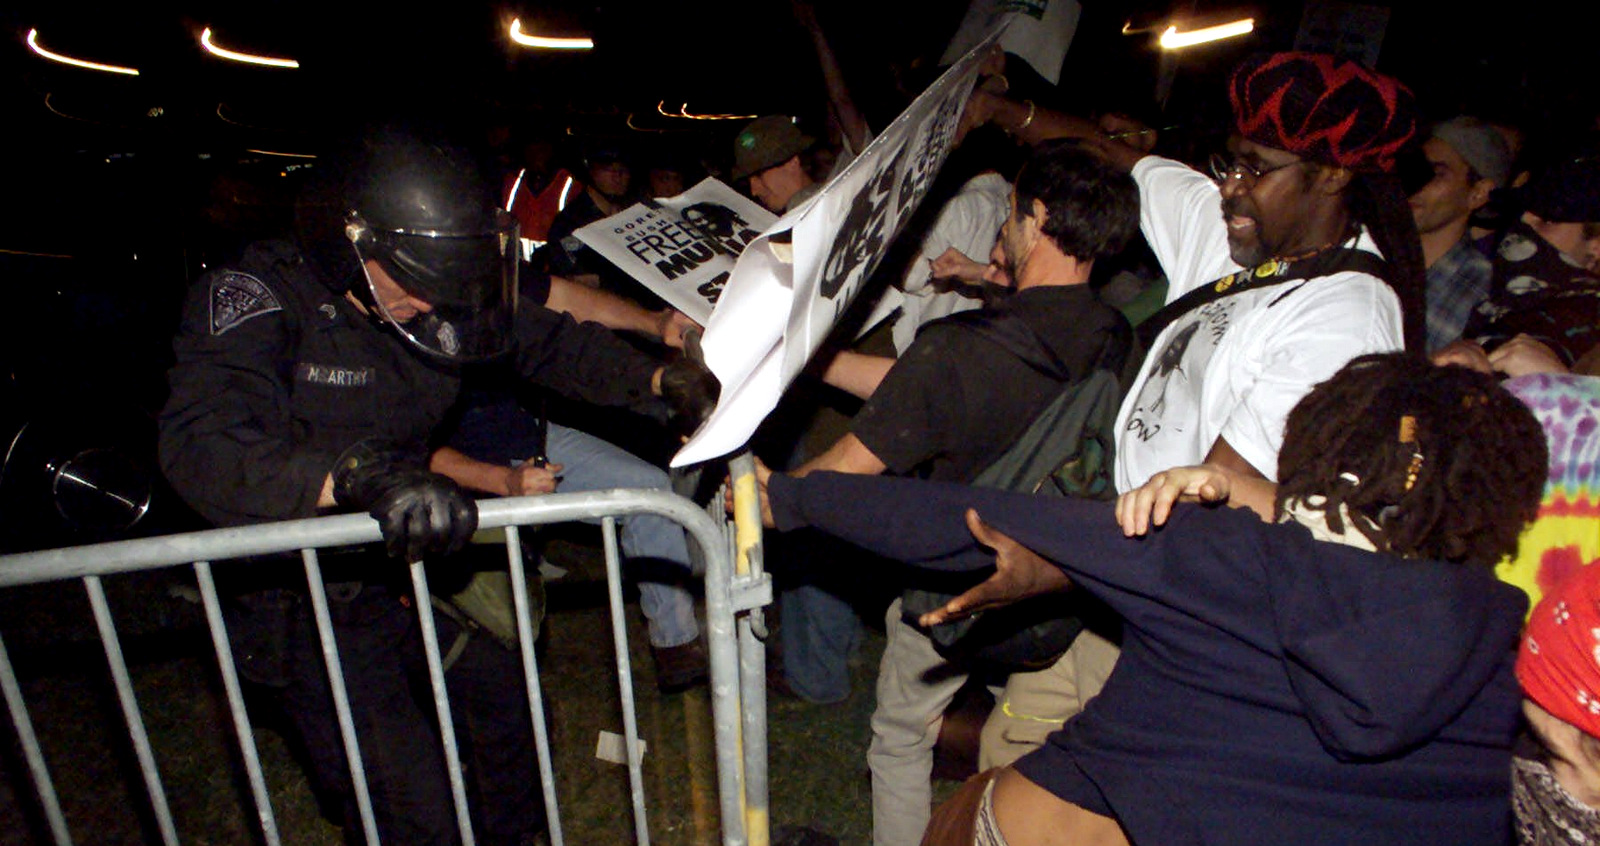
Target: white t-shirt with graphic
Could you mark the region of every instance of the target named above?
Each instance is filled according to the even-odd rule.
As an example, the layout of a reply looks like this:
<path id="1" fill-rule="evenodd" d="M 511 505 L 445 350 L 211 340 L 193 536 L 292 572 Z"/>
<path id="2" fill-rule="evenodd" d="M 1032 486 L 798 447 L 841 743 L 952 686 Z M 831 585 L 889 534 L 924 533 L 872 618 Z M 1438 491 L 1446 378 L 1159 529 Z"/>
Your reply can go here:
<path id="1" fill-rule="evenodd" d="M 1267 477 L 1275 480 L 1287 414 L 1304 395 L 1355 356 L 1404 348 L 1399 300 L 1382 280 L 1364 273 L 1342 272 L 1267 286 L 1218 299 L 1172 322 L 1157 336 L 1120 411 L 1117 426 L 1116 480 L 1119 491 L 1128 491 L 1169 467 L 1200 463 L 1220 436 Z M 1168 302 L 1242 268 L 1229 258 L 1219 190 L 1213 180 L 1178 162 L 1146 156 L 1131 171 L 1141 190 L 1141 229 L 1169 278 Z M 1378 249 L 1364 228 L 1353 246 L 1378 255 Z"/>

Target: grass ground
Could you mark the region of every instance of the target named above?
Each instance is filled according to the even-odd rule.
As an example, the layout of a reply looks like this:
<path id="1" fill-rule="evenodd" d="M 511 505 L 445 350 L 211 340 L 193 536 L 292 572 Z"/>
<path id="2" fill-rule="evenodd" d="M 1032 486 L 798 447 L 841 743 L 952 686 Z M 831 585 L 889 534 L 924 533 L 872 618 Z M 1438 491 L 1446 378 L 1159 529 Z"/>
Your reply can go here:
<path id="1" fill-rule="evenodd" d="M 159 843 L 99 652 L 77 582 L 0 593 L 0 627 L 12 656 L 75 842 L 89 845 Z M 139 576 L 127 586 L 106 580 L 180 840 L 187 844 L 251 844 L 261 841 L 242 777 L 207 638 L 196 610 L 164 589 L 183 580 L 181 572 Z M 632 843 L 634 828 L 625 767 L 596 759 L 596 743 L 601 731 L 623 733 L 601 566 L 592 543 L 553 544 L 549 554 L 572 572 L 550 586 L 543 679 L 553 712 L 553 747 L 562 822 L 568 844 Z M 870 630 L 853 672 L 856 692 L 845 704 L 825 707 L 774 699 L 769 709 L 772 826 L 807 826 L 856 845 L 870 841 L 869 783 L 865 765 L 872 673 L 883 639 Z M 631 655 L 641 737 L 648 743 L 643 782 L 651 843 L 696 845 L 719 843 L 709 700 L 703 689 L 672 696 L 657 694 L 637 608 L 630 604 Z M 282 843 L 318 846 L 339 844 L 339 831 L 321 817 L 309 787 L 281 734 L 265 719 L 255 729 Z M 0 846 L 29 846 L 51 842 L 34 809 L 28 778 L 6 720 L 0 737 Z"/>

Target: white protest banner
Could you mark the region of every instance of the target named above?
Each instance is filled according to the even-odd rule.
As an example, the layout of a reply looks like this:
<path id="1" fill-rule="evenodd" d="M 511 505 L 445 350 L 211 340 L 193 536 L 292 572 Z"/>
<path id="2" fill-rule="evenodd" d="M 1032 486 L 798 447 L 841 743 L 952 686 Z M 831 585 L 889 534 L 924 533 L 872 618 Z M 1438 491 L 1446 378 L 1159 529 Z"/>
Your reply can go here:
<path id="1" fill-rule="evenodd" d="M 985 39 L 928 88 L 842 172 L 805 203 L 786 214 L 743 251 L 707 327 L 703 344 L 707 364 L 723 385 L 716 411 L 671 462 L 678 467 L 730 454 L 746 442 L 818 348 L 926 194 L 950 150 L 967 99 L 976 80 L 981 57 L 996 36 Z"/>
<path id="2" fill-rule="evenodd" d="M 1023 58 L 1036 71 L 1053 85 L 1058 83 L 1063 61 L 1074 36 L 1081 13 L 1080 0 L 972 0 L 968 11 L 941 60 L 941 64 L 947 64 L 970 52 L 973 46 L 998 27 L 1005 26 L 1000 38 L 1000 45 L 1007 52 Z"/>
<path id="3" fill-rule="evenodd" d="M 574 235 L 685 315 L 703 325 L 707 323 L 739 254 L 777 218 L 770 212 L 713 178 L 708 178 L 676 197 L 634 204 L 623 211 L 576 230 Z"/>

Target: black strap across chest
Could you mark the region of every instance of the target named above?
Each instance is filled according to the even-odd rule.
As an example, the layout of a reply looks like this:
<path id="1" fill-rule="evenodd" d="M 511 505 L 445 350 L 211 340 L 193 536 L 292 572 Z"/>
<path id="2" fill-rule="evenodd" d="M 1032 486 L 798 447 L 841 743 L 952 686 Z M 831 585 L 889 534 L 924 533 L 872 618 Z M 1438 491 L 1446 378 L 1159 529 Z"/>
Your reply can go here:
<path id="1" fill-rule="evenodd" d="M 1136 329 L 1144 348 L 1149 349 L 1154 340 L 1167 325 L 1205 304 L 1246 291 L 1343 272 L 1365 273 L 1387 281 L 1390 275 L 1389 263 L 1373 253 L 1348 247 L 1325 250 L 1305 259 L 1294 261 L 1269 261 L 1256 267 L 1241 270 L 1191 290 L 1163 307 L 1140 324 Z"/>

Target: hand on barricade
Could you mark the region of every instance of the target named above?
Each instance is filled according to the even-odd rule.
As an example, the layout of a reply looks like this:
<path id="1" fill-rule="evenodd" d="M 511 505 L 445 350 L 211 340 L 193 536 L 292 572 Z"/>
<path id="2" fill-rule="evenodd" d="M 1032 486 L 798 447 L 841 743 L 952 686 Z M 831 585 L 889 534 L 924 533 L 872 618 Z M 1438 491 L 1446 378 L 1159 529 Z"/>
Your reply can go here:
<path id="1" fill-rule="evenodd" d="M 447 554 L 463 548 L 476 530 L 479 518 L 476 504 L 454 481 L 426 469 L 426 455 L 377 438 L 357 442 L 340 457 L 332 474 L 334 500 L 341 505 L 366 511 L 379 522 L 388 555 L 415 562 L 430 554 Z"/>
<path id="2" fill-rule="evenodd" d="M 984 521 L 973 508 L 966 511 L 966 524 L 976 540 L 995 551 L 997 569 L 993 576 L 945 604 L 942 608 L 922 615 L 918 620 L 920 625 L 928 627 L 965 618 L 977 612 L 1014 603 L 1038 595 L 1065 590 L 1072 584 L 1061 569 Z"/>
<path id="3" fill-rule="evenodd" d="M 775 528 L 775 520 L 772 513 L 770 500 L 767 487 L 773 471 L 758 458 L 753 457 L 754 471 L 756 483 L 756 488 L 760 506 L 760 518 L 763 526 L 767 528 Z M 729 482 L 725 487 L 724 501 L 725 509 L 729 514 L 735 514 L 734 487 L 730 476 Z"/>

